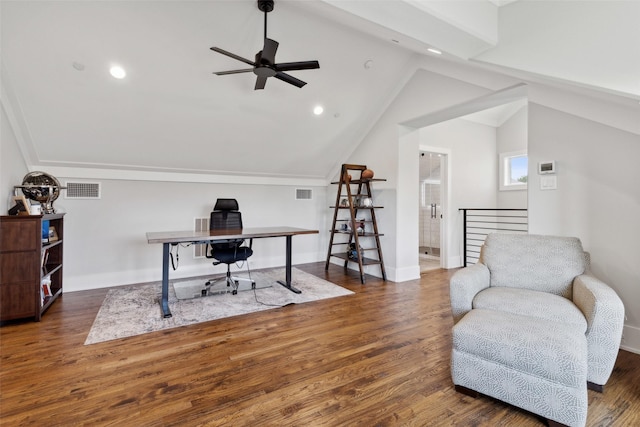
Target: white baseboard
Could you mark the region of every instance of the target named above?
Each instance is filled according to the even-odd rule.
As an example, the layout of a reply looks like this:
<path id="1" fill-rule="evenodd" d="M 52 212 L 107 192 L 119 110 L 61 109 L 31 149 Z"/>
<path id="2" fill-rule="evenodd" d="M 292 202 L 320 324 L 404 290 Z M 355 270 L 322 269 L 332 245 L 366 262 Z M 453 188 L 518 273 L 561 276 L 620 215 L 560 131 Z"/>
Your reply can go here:
<path id="1" fill-rule="evenodd" d="M 460 256 L 451 256 L 446 259 L 443 268 L 448 269 L 450 269 L 462 267 L 462 261 Z"/>
<path id="2" fill-rule="evenodd" d="M 386 267 L 387 279 L 394 282 L 403 282 L 407 281 L 420 279 L 420 265 L 410 267 L 406 267 L 398 269 L 391 267 Z"/>
<path id="3" fill-rule="evenodd" d="M 627 325 L 623 326 L 623 336 L 620 348 L 624 350 L 632 352 L 640 355 L 640 328 Z"/>

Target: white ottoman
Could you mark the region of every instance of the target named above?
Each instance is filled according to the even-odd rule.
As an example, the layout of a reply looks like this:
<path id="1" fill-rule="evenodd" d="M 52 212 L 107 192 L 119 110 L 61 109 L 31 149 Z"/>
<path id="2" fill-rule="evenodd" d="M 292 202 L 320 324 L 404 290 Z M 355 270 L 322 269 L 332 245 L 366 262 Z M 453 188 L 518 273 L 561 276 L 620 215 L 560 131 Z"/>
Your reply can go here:
<path id="1" fill-rule="evenodd" d="M 553 422 L 571 426 L 585 426 L 587 411 L 587 344 L 584 332 L 574 325 L 512 313 L 485 309 L 472 309 L 453 327 L 453 343 L 451 369 L 453 381 L 459 391 L 464 391 L 461 387 L 490 396 L 541 416 Z"/>

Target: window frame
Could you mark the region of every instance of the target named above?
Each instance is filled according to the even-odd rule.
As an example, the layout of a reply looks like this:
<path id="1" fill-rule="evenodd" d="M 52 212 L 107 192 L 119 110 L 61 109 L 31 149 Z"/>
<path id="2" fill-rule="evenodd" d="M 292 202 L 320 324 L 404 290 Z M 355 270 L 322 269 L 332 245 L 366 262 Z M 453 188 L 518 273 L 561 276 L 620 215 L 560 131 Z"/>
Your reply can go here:
<path id="1" fill-rule="evenodd" d="M 529 174 L 528 161 L 528 155 L 527 150 L 519 150 L 508 152 L 500 153 L 499 158 L 499 190 L 502 191 L 523 190 L 527 190 L 528 186 L 528 182 L 524 182 L 510 183 L 511 165 L 511 159 L 519 157 L 527 157 L 527 178 Z"/>

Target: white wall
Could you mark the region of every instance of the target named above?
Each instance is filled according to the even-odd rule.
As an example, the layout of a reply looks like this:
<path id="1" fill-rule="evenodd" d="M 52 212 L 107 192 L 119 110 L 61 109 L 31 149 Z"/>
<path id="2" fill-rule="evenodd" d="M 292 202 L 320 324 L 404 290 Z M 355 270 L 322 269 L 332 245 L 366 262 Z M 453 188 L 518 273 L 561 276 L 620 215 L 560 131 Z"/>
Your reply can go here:
<path id="1" fill-rule="evenodd" d="M 527 107 L 524 107 L 506 121 L 496 130 L 497 146 L 497 152 L 498 156 L 502 153 L 527 150 L 527 136 L 528 120 Z M 499 181 L 495 181 L 498 189 L 497 202 L 497 208 L 514 209 L 527 208 L 527 190 L 511 190 L 499 191 Z M 498 179 L 503 178 L 498 176 Z"/>
<path id="2" fill-rule="evenodd" d="M 529 195 L 530 233 L 566 235 L 579 237 L 585 249 L 591 253 L 593 273 L 617 291 L 624 303 L 627 317 L 623 347 L 633 348 L 640 352 L 640 244 L 640 135 L 622 130 L 534 103 L 529 104 L 529 157 L 531 166 L 546 160 L 556 160 L 558 189 L 542 191 L 539 187 L 539 176 L 530 170 Z"/>
<path id="3" fill-rule="evenodd" d="M 28 169 L 23 157 L 19 149 L 16 138 L 10 124 L 3 106 L 0 115 L 0 210 L 2 215 L 7 214 L 7 209 L 14 204 L 10 202 L 13 192 L 13 186 L 22 184 L 23 177 L 28 173 Z"/>
<path id="4" fill-rule="evenodd" d="M 319 235 L 302 235 L 293 237 L 293 264 L 323 260 L 326 255 L 327 231 L 330 211 L 327 204 L 325 187 L 313 188 L 313 200 L 295 200 L 295 186 L 242 185 L 111 180 L 103 180 L 101 200 L 73 200 L 61 198 L 54 205 L 57 209 L 66 211 L 65 222 L 65 291 L 70 291 L 157 280 L 161 278 L 162 244 L 147 244 L 145 232 L 181 230 L 193 230 L 195 217 L 208 218 L 217 197 L 237 198 L 245 227 L 290 226 L 321 230 Z M 283 266 L 285 261 L 285 238 L 271 238 L 253 240 L 254 255 L 249 260 L 251 268 Z M 179 270 L 169 272 L 172 278 L 225 272 L 226 266 L 222 265 L 213 268 L 209 259 L 193 259 L 193 248 L 180 247 Z M 58 177 L 62 183 L 67 181 L 66 177 Z"/>

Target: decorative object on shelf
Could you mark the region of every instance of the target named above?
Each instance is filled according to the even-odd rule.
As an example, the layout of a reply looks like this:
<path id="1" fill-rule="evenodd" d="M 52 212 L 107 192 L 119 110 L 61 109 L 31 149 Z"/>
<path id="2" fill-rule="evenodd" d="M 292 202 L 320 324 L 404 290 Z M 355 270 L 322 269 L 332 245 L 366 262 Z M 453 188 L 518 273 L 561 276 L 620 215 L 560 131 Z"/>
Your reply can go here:
<path id="1" fill-rule="evenodd" d="M 355 197 L 354 201 L 354 205 L 355 207 L 364 208 L 368 208 L 373 206 L 373 203 L 371 198 L 366 195 L 359 195 Z"/>
<path id="2" fill-rule="evenodd" d="M 340 202 L 340 206 L 343 207 L 348 207 L 349 203 L 347 198 L 342 198 Z"/>
<path id="3" fill-rule="evenodd" d="M 22 192 L 28 199 L 36 201 L 40 203 L 42 207 L 42 213 L 49 214 L 55 213 L 55 209 L 53 207 L 53 203 L 59 196 L 61 189 L 66 189 L 66 187 L 62 187 L 57 179 L 53 176 L 44 172 L 35 171 L 27 174 L 23 179 L 22 185 L 13 187 L 16 189 L 20 188 Z"/>
<path id="4" fill-rule="evenodd" d="M 14 205 L 9 211 L 9 215 L 30 215 L 30 205 L 24 196 L 17 196 L 13 196 Z"/>
<path id="5" fill-rule="evenodd" d="M 372 179 L 374 176 L 374 172 L 370 169 L 366 169 L 362 171 L 361 175 L 361 179 Z"/>
<path id="6" fill-rule="evenodd" d="M 53 242 L 58 241 L 59 237 L 55 228 L 56 227 L 50 226 L 49 229 L 48 234 L 48 238 L 49 242 Z"/>
<path id="7" fill-rule="evenodd" d="M 349 246 L 347 253 L 348 258 L 352 260 L 358 260 L 359 257 L 358 252 L 356 249 L 356 243 L 350 243 Z M 360 256 L 364 256 L 362 247 L 359 248 Z"/>

